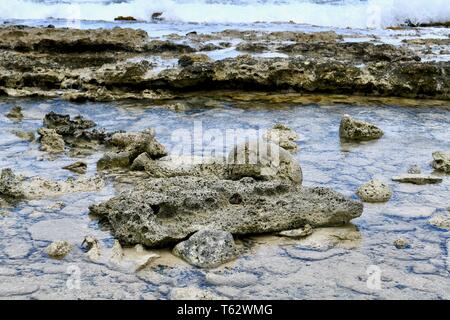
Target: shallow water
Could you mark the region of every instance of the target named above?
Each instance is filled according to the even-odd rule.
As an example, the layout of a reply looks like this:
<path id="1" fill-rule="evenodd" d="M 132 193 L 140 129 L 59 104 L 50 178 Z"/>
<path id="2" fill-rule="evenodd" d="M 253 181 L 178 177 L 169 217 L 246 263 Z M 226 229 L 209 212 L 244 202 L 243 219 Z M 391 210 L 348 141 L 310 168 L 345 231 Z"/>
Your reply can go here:
<path id="1" fill-rule="evenodd" d="M 302 166 L 305 186 L 327 186 L 356 199 L 355 188 L 374 177 L 387 181 L 394 190 L 394 197 L 386 204 L 366 204 L 363 215 L 346 228 L 320 229 L 304 240 L 287 240 L 272 236 L 255 237 L 239 240 L 248 249 L 236 261 L 216 270 L 208 271 L 188 266 L 167 252 L 149 268 L 137 273 L 109 264 L 90 262 L 79 246 L 85 235 L 92 234 L 99 238 L 104 247 L 112 247 L 113 238 L 88 216 L 88 206 L 115 195 L 115 185 L 110 176 L 104 190 L 94 193 L 71 194 L 63 197 L 22 202 L 15 207 L 3 210 L 4 216 L 0 216 L 0 298 L 101 298 L 160 299 L 173 298 L 177 288 L 196 287 L 221 297 L 238 299 L 363 298 L 393 298 L 406 299 L 429 298 L 450 298 L 450 263 L 447 244 L 450 232 L 430 226 L 427 221 L 434 215 L 445 213 L 450 204 L 450 179 L 446 175 L 442 184 L 421 186 L 390 182 L 391 177 L 405 172 L 412 164 L 418 164 L 425 173 L 431 173 L 431 152 L 439 150 L 450 150 L 450 107 L 422 107 L 404 107 L 392 105 L 367 106 L 357 105 L 296 105 L 284 103 L 253 101 L 234 101 L 229 99 L 205 100 L 199 97 L 184 101 L 192 108 L 182 112 L 175 112 L 149 104 L 132 102 L 75 104 L 63 101 L 18 100 L 0 99 L 0 168 L 9 167 L 27 176 L 41 176 L 59 180 L 75 175 L 60 168 L 77 160 L 66 154 L 53 158 L 38 150 L 39 144 L 21 141 L 10 131 L 17 129 L 34 131 L 42 125 L 42 118 L 50 111 L 86 116 L 108 130 L 138 131 L 150 127 L 155 128 L 158 139 L 172 151 L 178 144 L 170 138 L 177 129 L 192 130 L 200 120 L 204 130 L 251 128 L 264 130 L 279 122 L 286 124 L 300 134 L 299 151 L 295 156 Z M 344 113 L 378 124 L 386 133 L 379 141 L 358 144 L 340 143 L 338 135 L 339 120 Z M 67 238 L 76 246 L 73 252 L 62 261 L 49 259 L 43 251 L 49 242 Z M 24 121 L 16 123 L 3 116 L 16 103 L 24 108 Z M 95 175 L 95 163 L 102 154 L 101 148 L 83 160 L 89 164 L 88 175 Z M 367 282 L 373 269 L 381 273 L 381 289 L 368 286 Z M 396 249 L 392 242 L 401 236 L 409 239 L 412 247 L 402 250 Z M 79 289 L 67 285 L 74 276 L 74 267 L 81 280 Z M 63 202 L 63 209 L 53 207 L 56 202 Z"/>

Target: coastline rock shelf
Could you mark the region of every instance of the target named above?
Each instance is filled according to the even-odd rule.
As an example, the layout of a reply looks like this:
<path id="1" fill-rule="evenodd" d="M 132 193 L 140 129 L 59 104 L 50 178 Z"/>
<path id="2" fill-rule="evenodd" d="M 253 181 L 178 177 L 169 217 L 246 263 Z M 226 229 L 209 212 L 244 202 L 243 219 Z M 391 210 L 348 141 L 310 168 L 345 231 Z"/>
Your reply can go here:
<path id="1" fill-rule="evenodd" d="M 176 40 L 151 39 L 145 31 L 122 28 L 86 30 L 10 26 L 0 28 L 0 93 L 14 97 L 25 96 L 60 97 L 74 101 L 90 100 L 107 101 L 122 99 L 163 99 L 179 92 L 228 89 L 266 91 L 291 91 L 303 93 L 318 93 L 405 97 L 450 100 L 450 63 L 446 61 L 423 61 L 410 44 L 404 43 L 400 48 L 393 45 L 364 42 L 346 42 L 334 32 L 321 32 L 309 34 L 288 32 L 252 33 L 225 31 L 211 35 L 187 35 Z M 241 44 L 236 49 L 244 54 L 220 60 L 197 59 L 197 52 L 204 50 L 207 40 L 228 38 L 242 38 Z M 260 48 L 263 42 L 271 52 L 280 53 L 280 57 L 262 57 L 248 54 L 255 48 Z M 179 60 L 182 54 L 191 54 L 192 58 L 184 57 L 179 65 L 159 65 L 154 58 Z"/>

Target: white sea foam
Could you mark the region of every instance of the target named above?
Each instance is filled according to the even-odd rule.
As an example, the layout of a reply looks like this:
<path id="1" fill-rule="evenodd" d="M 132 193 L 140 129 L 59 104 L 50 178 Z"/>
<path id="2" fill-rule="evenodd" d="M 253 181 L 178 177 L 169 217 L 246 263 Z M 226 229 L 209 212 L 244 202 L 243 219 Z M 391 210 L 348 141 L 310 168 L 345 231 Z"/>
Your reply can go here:
<path id="1" fill-rule="evenodd" d="M 0 0 L 0 19 L 41 19 L 54 18 L 110 21 L 119 16 L 132 16 L 141 20 L 149 20 L 153 12 L 163 12 L 163 17 L 167 20 L 206 23 L 239 23 L 266 22 L 292 22 L 324 26 L 364 28 L 369 27 L 380 27 L 401 24 L 408 20 L 415 23 L 420 23 L 450 21 L 450 9 L 449 0 L 336 0 L 332 1 L 306 0 L 157 0 L 130 0 L 121 2 L 117 1 L 93 0 Z"/>

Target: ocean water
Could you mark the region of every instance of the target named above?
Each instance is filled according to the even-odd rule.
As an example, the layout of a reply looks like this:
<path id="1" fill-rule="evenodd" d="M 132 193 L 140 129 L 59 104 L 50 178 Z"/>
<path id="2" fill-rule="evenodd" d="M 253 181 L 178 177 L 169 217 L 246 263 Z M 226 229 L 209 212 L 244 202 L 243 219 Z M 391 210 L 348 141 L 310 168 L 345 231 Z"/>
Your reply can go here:
<path id="1" fill-rule="evenodd" d="M 408 20 L 414 23 L 422 23 L 450 21 L 450 6 L 448 0 L 296 0 L 161 0 L 157 1 L 147 0 L 0 0 L 0 19 L 37 20 L 46 20 L 50 18 L 71 20 L 112 21 L 118 16 L 131 16 L 143 21 L 151 21 L 151 15 L 156 12 L 161 12 L 165 21 L 192 23 L 233 23 L 237 24 L 261 22 L 290 22 L 320 26 L 349 28 L 379 28 L 401 24 Z"/>
<path id="2" fill-rule="evenodd" d="M 289 240 L 271 236 L 245 238 L 248 249 L 226 268 L 203 270 L 187 265 L 164 250 L 152 266 L 140 272 L 121 268 L 113 263 L 92 263 L 80 246 L 85 235 L 93 235 L 101 241 L 103 253 L 113 245 L 114 238 L 87 214 L 89 205 L 104 201 L 114 195 L 119 184 L 107 179 L 106 187 L 97 192 L 73 193 L 62 196 L 22 202 L 0 213 L 0 298 L 55 299 L 169 299 L 178 288 L 206 290 L 224 298 L 239 299 L 313 299 L 323 298 L 376 299 L 450 299 L 449 257 L 450 231 L 433 227 L 427 222 L 433 215 L 446 215 L 450 196 L 450 179 L 444 175 L 442 184 L 420 186 L 390 182 L 391 177 L 404 172 L 413 164 L 418 164 L 426 174 L 431 172 L 430 160 L 432 151 L 450 149 L 450 107 L 424 107 L 420 101 L 416 107 L 377 105 L 372 106 L 282 103 L 269 102 L 256 97 L 249 101 L 219 97 L 195 97 L 182 101 L 192 107 L 188 111 L 174 112 L 148 102 L 87 103 L 78 104 L 55 100 L 45 101 L 30 99 L 0 99 L 0 168 L 11 167 L 16 173 L 59 180 L 77 176 L 61 167 L 83 159 L 88 165 L 88 176 L 96 175 L 95 164 L 104 150 L 93 150 L 92 154 L 79 158 L 66 153 L 53 159 L 39 149 L 39 143 L 20 140 L 11 130 L 35 131 L 41 126 L 44 115 L 51 111 L 88 117 L 107 130 L 142 130 L 149 127 L 156 129 L 157 137 L 172 153 L 177 142 L 172 139 L 172 131 L 179 129 L 192 131 L 196 121 L 201 121 L 204 129 L 222 132 L 229 129 L 249 128 L 265 130 L 278 122 L 287 124 L 300 135 L 299 150 L 295 157 L 302 167 L 305 185 L 329 187 L 355 199 L 354 190 L 371 178 L 384 180 L 393 187 L 394 197 L 387 204 L 365 204 L 364 214 L 345 228 L 327 228 L 318 230 L 305 240 Z M 377 124 L 385 130 L 385 136 L 378 141 L 359 144 L 339 142 L 339 120 L 345 112 Z M 64 260 L 49 259 L 43 251 L 52 242 L 63 236 L 74 244 L 74 249 Z M 23 106 L 25 118 L 19 124 L 3 116 L 15 104 Z M 368 270 L 375 267 L 379 269 L 381 276 L 381 289 L 375 289 L 367 286 Z M 81 288 L 74 290 L 66 286 L 70 268 L 79 270 Z M 399 237 L 407 238 L 412 247 L 399 251 L 392 243 Z M 201 107 L 208 101 L 214 108 Z M 61 203 L 62 208 L 54 207 L 55 203 Z"/>

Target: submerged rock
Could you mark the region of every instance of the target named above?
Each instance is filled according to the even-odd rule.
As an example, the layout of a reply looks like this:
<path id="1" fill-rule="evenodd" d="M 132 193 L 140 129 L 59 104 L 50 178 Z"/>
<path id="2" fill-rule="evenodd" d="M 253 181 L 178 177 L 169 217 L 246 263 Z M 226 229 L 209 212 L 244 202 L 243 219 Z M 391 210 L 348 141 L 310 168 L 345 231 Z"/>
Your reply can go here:
<path id="1" fill-rule="evenodd" d="M 21 121 L 23 118 L 24 117 L 22 112 L 22 108 L 19 106 L 15 106 L 5 115 L 10 119 L 16 121 Z"/>
<path id="2" fill-rule="evenodd" d="M 450 173 L 450 152 L 445 152 L 437 151 L 432 154 L 434 161 L 433 159 L 432 165 L 434 169 L 447 173 Z"/>
<path id="3" fill-rule="evenodd" d="M 272 142 L 261 139 L 255 140 L 247 141 L 236 146 L 230 153 L 227 160 L 228 168 L 227 179 L 238 180 L 245 177 L 251 177 L 257 180 L 281 180 L 299 184 L 302 184 L 302 171 L 300 166 L 295 160 L 290 153 Z"/>
<path id="4" fill-rule="evenodd" d="M 430 224 L 439 228 L 444 229 L 450 230 L 450 217 L 447 213 L 447 215 L 437 215 L 431 218 L 429 221 Z"/>
<path id="5" fill-rule="evenodd" d="M 394 241 L 394 246 L 398 249 L 405 249 L 410 247 L 410 245 L 408 239 L 401 237 L 403 238 L 399 238 Z"/>
<path id="6" fill-rule="evenodd" d="M 51 153 L 60 153 L 64 152 L 65 148 L 65 143 L 63 137 L 57 133 L 55 129 L 51 129 L 41 128 L 37 130 L 40 136 L 40 141 L 41 145 L 40 149 L 43 151 Z"/>
<path id="7" fill-rule="evenodd" d="M 298 229 L 290 230 L 283 231 L 278 234 L 285 237 L 294 238 L 301 238 L 306 237 L 312 234 L 313 232 L 313 228 L 308 224 L 303 227 Z"/>
<path id="8" fill-rule="evenodd" d="M 344 115 L 341 121 L 339 130 L 339 134 L 342 139 L 360 141 L 365 141 L 377 139 L 381 138 L 384 134 L 383 131 L 376 126 L 370 123 L 363 121 L 355 119 L 348 115 Z"/>
<path id="9" fill-rule="evenodd" d="M 392 191 L 390 187 L 386 184 L 380 181 L 376 180 L 371 180 L 357 189 L 356 194 L 365 202 L 374 203 L 383 202 L 387 202 L 392 196 Z"/>
<path id="10" fill-rule="evenodd" d="M 293 229 L 309 224 L 314 227 L 342 225 L 362 214 L 363 206 L 360 202 L 350 200 L 338 193 L 326 188 L 307 188 L 287 182 L 277 181 L 250 181 L 246 178 L 239 181 L 223 180 L 184 176 L 160 179 L 151 179 L 140 182 L 134 190 L 125 192 L 101 204 L 89 207 L 92 214 L 107 218 L 116 237 L 125 243 L 134 244 L 140 243 L 150 247 L 161 246 L 177 242 L 202 229 L 222 230 L 238 235 L 257 233 L 276 232 Z"/>
<path id="11" fill-rule="evenodd" d="M 21 139 L 31 142 L 35 140 L 35 136 L 34 132 L 25 131 L 19 130 L 14 130 L 11 132 Z"/>
<path id="12" fill-rule="evenodd" d="M 200 230 L 191 236 L 188 240 L 181 242 L 174 247 L 173 253 L 193 265 L 203 268 L 214 268 L 233 259 L 237 256 L 237 251 L 232 234 L 221 230 Z"/>
<path id="13" fill-rule="evenodd" d="M 53 258 L 60 259 L 64 258 L 72 249 L 72 245 L 69 242 L 65 241 L 56 241 L 49 245 L 45 250 L 45 251 L 49 256 Z"/>
<path id="14" fill-rule="evenodd" d="M 298 146 L 296 142 L 299 138 L 298 134 L 293 130 L 286 126 L 282 124 L 276 124 L 270 129 L 265 133 L 264 138 L 269 141 L 270 141 L 291 152 L 295 152 L 298 150 Z"/>
<path id="15" fill-rule="evenodd" d="M 421 174 L 421 170 L 420 166 L 416 165 L 414 165 L 410 167 L 407 171 L 408 174 Z"/>
<path id="16" fill-rule="evenodd" d="M 171 291 L 170 298 L 172 300 L 219 300 L 224 299 L 209 291 L 193 287 L 186 287 L 184 288 L 175 288 Z"/>
<path id="17" fill-rule="evenodd" d="M 81 178 L 77 179 L 69 178 L 65 181 L 55 181 L 38 177 L 27 178 L 23 176 L 14 174 L 11 169 L 2 169 L 0 176 L 0 195 L 2 195 L 16 199 L 36 199 L 59 196 L 64 194 L 78 192 L 82 192 L 97 191 L 104 187 L 104 183 L 100 177 L 86 178 Z"/>
<path id="18" fill-rule="evenodd" d="M 87 170 L 87 165 L 85 162 L 79 161 L 69 165 L 62 168 L 80 174 L 85 174 Z"/>
<path id="19" fill-rule="evenodd" d="M 419 174 L 402 174 L 404 175 L 395 176 L 391 179 L 394 181 L 404 183 L 410 183 L 419 185 L 432 184 L 440 183 L 444 180 L 440 177 L 431 175 Z"/>

